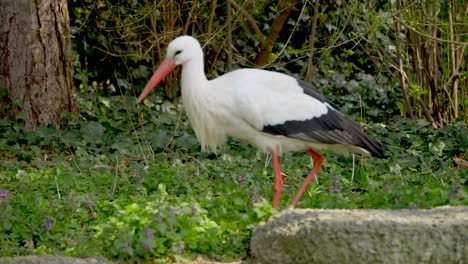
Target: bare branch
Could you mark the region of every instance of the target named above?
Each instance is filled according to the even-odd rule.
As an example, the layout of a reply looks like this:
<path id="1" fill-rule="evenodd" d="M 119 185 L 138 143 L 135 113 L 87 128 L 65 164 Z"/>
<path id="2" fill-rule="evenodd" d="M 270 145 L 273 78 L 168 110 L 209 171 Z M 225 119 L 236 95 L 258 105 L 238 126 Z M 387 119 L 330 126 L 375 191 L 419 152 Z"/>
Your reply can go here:
<path id="1" fill-rule="evenodd" d="M 227 4 L 227 70 L 230 71 L 232 66 L 232 20 L 231 1 L 228 1 Z"/>
<path id="2" fill-rule="evenodd" d="M 258 35 L 261 40 L 265 39 L 265 37 L 264 35 L 258 26 L 258 24 L 256 20 L 244 9 L 240 6 L 239 6 L 235 0 L 230 0 L 229 2 L 235 10 L 241 14 L 248 22 L 254 32 Z"/>
<path id="3" fill-rule="evenodd" d="M 400 83 L 406 109 L 411 119 L 415 119 L 413 112 L 407 93 L 407 89 L 405 80 L 406 74 L 404 70 L 403 61 L 402 59 L 400 43 L 396 43 L 398 44 L 396 45 L 397 51 L 398 67 L 397 69 L 400 74 Z M 395 19 L 396 32 L 396 36 L 399 37 L 401 32 L 401 25 L 399 21 Z M 401 8 L 401 1 L 397 0 L 397 9 Z"/>
<path id="4" fill-rule="evenodd" d="M 315 48 L 315 39 L 317 23 L 318 11 L 319 0 L 315 0 L 315 1 L 313 5 L 313 10 L 314 14 L 313 18 L 311 31 L 309 39 L 309 60 L 306 77 L 305 79 L 308 81 L 311 81 L 313 73 L 313 66 L 314 68 L 313 61 L 313 56 Z"/>
<path id="5" fill-rule="evenodd" d="M 444 39 L 435 37 L 431 35 L 424 33 L 420 31 L 406 23 L 402 20 L 394 16 L 394 18 L 404 26 L 413 32 L 419 35 L 435 41 L 447 43 L 451 43 L 460 45 L 464 46 L 468 46 L 468 42 L 454 41 Z"/>
<path id="6" fill-rule="evenodd" d="M 286 22 L 292 9 L 297 2 L 297 0 L 280 0 L 280 8 L 281 8 L 280 12 L 274 21 L 271 27 L 271 30 L 266 39 L 262 42 L 259 53 L 258 53 L 256 58 L 254 62 L 256 66 L 263 66 L 267 63 L 269 55 L 273 46 L 281 31 L 285 22 Z"/>

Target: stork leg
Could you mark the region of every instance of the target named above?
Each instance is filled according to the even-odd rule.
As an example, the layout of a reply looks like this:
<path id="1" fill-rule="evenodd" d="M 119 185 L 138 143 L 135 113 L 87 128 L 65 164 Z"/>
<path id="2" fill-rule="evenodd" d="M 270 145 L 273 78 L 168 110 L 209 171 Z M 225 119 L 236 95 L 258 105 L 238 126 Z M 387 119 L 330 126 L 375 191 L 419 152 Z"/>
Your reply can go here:
<path id="1" fill-rule="evenodd" d="M 323 162 L 323 158 L 320 154 L 309 148 L 309 149 L 306 150 L 306 153 L 312 157 L 314 161 L 314 166 L 312 170 L 309 174 L 305 179 L 303 184 L 299 190 L 293 201 L 291 205 L 294 208 L 297 204 L 299 200 L 307 188 L 309 184 L 314 178 L 316 174 L 319 170 L 320 169 Z"/>
<path id="2" fill-rule="evenodd" d="M 277 154 L 273 151 L 271 153 L 272 157 L 274 172 L 275 177 L 273 191 L 274 189 L 274 195 L 272 205 L 273 208 L 277 208 L 278 206 L 280 195 L 283 185 L 283 179 L 281 173 L 279 162 Z"/>

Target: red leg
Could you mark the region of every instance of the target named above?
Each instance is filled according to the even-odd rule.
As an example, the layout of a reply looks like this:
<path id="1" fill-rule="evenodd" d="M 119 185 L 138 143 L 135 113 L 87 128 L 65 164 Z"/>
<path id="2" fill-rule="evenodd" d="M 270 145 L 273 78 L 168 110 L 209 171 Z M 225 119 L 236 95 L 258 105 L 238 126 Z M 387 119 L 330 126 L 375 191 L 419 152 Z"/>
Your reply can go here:
<path id="1" fill-rule="evenodd" d="M 307 177 L 305 179 L 303 184 L 299 190 L 293 201 L 291 205 L 294 208 L 297 204 L 299 200 L 307 188 L 311 180 L 313 180 L 316 174 L 319 170 L 323 162 L 323 157 L 312 149 L 307 149 L 306 152 L 308 154 L 313 158 L 314 162 L 314 167 Z"/>
<path id="2" fill-rule="evenodd" d="M 281 173 L 278 157 L 274 151 L 271 152 L 272 158 L 275 178 L 274 183 L 274 188 L 273 186 L 274 191 L 274 195 L 272 205 L 273 208 L 277 208 L 278 206 L 280 195 L 283 185 L 283 179 Z"/>

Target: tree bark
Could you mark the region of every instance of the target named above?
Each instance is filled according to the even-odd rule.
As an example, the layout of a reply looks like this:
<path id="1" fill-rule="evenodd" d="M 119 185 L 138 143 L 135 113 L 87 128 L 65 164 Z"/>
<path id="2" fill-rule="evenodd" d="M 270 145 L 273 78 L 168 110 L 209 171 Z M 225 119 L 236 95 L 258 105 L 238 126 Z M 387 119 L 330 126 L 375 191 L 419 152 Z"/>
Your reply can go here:
<path id="1" fill-rule="evenodd" d="M 8 115 L 15 115 L 20 112 L 24 113 L 25 130 L 30 131 L 35 129 L 42 124 L 46 125 L 53 124 L 58 127 L 60 126 L 60 113 L 64 111 L 74 111 L 73 89 L 73 60 L 71 50 L 68 9 L 66 0 L 0 0 L 0 89 L 6 89 L 8 93 L 8 101 L 14 106 L 8 110 Z M 0 106 L 4 109 L 7 104 Z"/>

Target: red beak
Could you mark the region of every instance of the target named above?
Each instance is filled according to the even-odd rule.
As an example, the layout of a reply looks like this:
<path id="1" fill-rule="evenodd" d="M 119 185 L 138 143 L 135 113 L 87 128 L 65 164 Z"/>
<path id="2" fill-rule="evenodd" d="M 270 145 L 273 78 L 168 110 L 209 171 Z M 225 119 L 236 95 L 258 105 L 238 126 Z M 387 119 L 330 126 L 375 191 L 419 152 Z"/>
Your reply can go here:
<path id="1" fill-rule="evenodd" d="M 137 103 L 139 103 L 167 76 L 175 67 L 176 66 L 175 61 L 167 59 L 165 59 L 154 73 L 142 92 L 138 98 Z"/>

